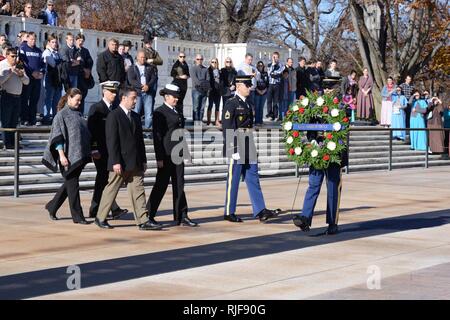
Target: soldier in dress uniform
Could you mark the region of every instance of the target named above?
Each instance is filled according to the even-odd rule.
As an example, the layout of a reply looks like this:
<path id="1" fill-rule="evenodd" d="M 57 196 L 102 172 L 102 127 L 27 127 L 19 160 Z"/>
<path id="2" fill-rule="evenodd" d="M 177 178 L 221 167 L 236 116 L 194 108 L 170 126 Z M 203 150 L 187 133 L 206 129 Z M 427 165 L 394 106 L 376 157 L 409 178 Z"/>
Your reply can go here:
<path id="1" fill-rule="evenodd" d="M 252 76 L 244 76 L 236 76 L 236 95 L 228 100 L 223 108 L 222 117 L 222 124 L 224 140 L 224 153 L 229 161 L 229 166 L 227 178 L 224 220 L 232 222 L 242 222 L 242 219 L 235 215 L 239 184 L 241 177 L 245 180 L 247 186 L 253 209 L 253 218 L 259 218 L 262 223 L 278 215 L 280 210 L 267 210 L 259 181 L 256 147 L 253 138 L 253 106 L 248 99 L 252 85 Z"/>
<path id="2" fill-rule="evenodd" d="M 329 225 L 325 234 L 332 235 L 338 233 L 338 227 L 340 200 L 342 187 L 342 168 L 348 166 L 348 148 L 341 153 L 341 164 L 332 163 L 327 169 L 323 170 L 316 169 L 311 166 L 309 170 L 309 186 L 306 192 L 303 205 L 303 209 L 301 214 L 295 215 L 292 222 L 303 231 L 306 232 L 310 230 L 315 207 L 321 188 L 324 178 L 326 178 L 327 190 L 327 199 L 326 222 Z M 323 137 L 316 132 L 309 130 L 308 135 L 309 140 L 314 139 L 318 142 L 323 141 Z M 347 116 L 350 116 L 351 110 L 347 109 Z"/>

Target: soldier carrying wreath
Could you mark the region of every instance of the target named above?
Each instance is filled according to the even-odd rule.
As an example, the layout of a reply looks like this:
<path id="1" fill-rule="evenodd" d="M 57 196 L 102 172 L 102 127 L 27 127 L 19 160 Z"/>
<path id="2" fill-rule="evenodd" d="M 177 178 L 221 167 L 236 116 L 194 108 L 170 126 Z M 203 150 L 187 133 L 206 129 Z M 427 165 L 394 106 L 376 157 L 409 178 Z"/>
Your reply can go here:
<path id="1" fill-rule="evenodd" d="M 293 217 L 293 223 L 303 231 L 309 231 L 311 224 L 317 199 L 320 193 L 321 186 L 325 176 L 327 181 L 327 209 L 326 216 L 328 227 L 326 234 L 330 235 L 338 233 L 339 206 L 342 187 L 342 181 L 341 176 L 342 168 L 348 165 L 348 154 L 346 137 L 349 123 L 349 112 L 336 96 L 330 94 L 322 96 L 314 94 L 308 94 L 308 97 L 304 98 L 296 105 L 291 106 L 283 125 L 286 132 L 286 139 L 288 156 L 298 164 L 303 165 L 309 165 L 309 185 L 305 195 L 302 212 Z"/>

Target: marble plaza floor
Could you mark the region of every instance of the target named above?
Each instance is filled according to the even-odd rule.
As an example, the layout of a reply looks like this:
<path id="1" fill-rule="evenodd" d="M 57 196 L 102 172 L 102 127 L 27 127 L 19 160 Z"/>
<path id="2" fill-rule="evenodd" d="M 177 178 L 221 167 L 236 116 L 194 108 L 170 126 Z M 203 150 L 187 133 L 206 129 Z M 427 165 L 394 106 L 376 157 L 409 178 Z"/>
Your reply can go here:
<path id="1" fill-rule="evenodd" d="M 93 224 L 85 226 L 72 224 L 66 203 L 60 211 L 61 221 L 51 221 L 43 207 L 52 195 L 22 196 L 19 200 L 8 196 L 0 199 L 0 299 L 291 299 L 450 299 L 450 167 L 428 169 L 409 169 L 386 172 L 357 173 L 344 176 L 340 218 L 340 234 L 333 236 L 322 235 L 325 229 L 326 189 L 324 184 L 311 232 L 303 233 L 292 224 L 290 211 L 283 214 L 265 225 L 251 218 L 251 207 L 245 185 L 241 183 L 238 213 L 245 221 L 241 224 L 233 224 L 222 220 L 225 182 L 189 185 L 186 189 L 191 218 L 201 224 L 196 228 L 175 226 L 172 221 L 170 187 L 157 218 L 167 227 L 162 231 L 140 231 L 135 227 L 132 214 L 110 223 L 117 228 L 103 231 Z M 290 210 L 298 180 L 294 178 L 262 179 L 262 187 L 268 207 Z M 307 183 L 305 176 L 301 182 L 295 211 L 300 210 Z M 118 202 L 121 207 L 131 209 L 126 190 L 119 192 Z M 92 192 L 81 192 L 82 204 L 87 215 Z M 79 279 L 81 288 L 77 290 L 67 290 L 77 285 Z M 151 190 L 147 188 L 147 198 Z"/>

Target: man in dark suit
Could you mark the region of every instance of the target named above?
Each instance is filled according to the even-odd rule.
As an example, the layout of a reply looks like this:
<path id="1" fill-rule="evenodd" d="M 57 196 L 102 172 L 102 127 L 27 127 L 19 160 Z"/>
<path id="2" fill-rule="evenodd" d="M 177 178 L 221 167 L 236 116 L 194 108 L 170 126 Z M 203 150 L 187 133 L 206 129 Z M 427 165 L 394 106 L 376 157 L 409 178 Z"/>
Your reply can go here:
<path id="1" fill-rule="evenodd" d="M 108 182 L 108 177 L 109 173 L 107 168 L 108 162 L 108 153 L 105 134 L 106 126 L 106 118 L 112 109 L 112 105 L 116 97 L 120 82 L 108 81 L 100 84 L 103 91 L 103 99 L 90 107 L 88 119 L 88 125 L 91 135 L 91 147 L 95 165 L 97 172 L 93 196 L 89 213 L 89 218 L 95 218 L 97 215 L 99 205 L 103 191 Z M 115 200 L 112 204 L 111 210 L 113 219 L 117 219 L 121 215 L 129 211 L 128 210 L 119 208 Z"/>
<path id="2" fill-rule="evenodd" d="M 184 139 L 184 120 L 183 115 L 176 111 L 177 102 L 180 95 L 180 88 L 172 84 L 168 84 L 160 91 L 160 95 L 164 96 L 164 104 L 155 110 L 153 117 L 153 138 L 158 170 L 157 169 L 156 181 L 147 204 L 150 221 L 157 224 L 154 218 L 163 197 L 167 189 L 170 178 L 172 182 L 174 211 L 174 218 L 178 225 L 183 225 L 193 227 L 199 225 L 188 218 L 188 208 L 184 188 L 184 164 L 183 159 L 188 155 L 187 145 Z"/>
<path id="3" fill-rule="evenodd" d="M 133 210 L 136 222 L 140 230 L 152 230 L 161 229 L 161 225 L 155 225 L 149 221 L 147 212 L 144 185 L 144 173 L 147 168 L 147 161 L 140 117 L 132 110 L 136 103 L 137 93 L 134 88 L 126 87 L 121 89 L 119 97 L 120 101 L 119 107 L 110 112 L 106 121 L 106 140 L 108 156 L 108 161 L 109 179 L 102 195 L 95 223 L 101 228 L 112 228 L 106 220 L 107 215 L 110 210 L 119 190 L 124 182 L 127 186 L 129 195 L 133 204 Z"/>

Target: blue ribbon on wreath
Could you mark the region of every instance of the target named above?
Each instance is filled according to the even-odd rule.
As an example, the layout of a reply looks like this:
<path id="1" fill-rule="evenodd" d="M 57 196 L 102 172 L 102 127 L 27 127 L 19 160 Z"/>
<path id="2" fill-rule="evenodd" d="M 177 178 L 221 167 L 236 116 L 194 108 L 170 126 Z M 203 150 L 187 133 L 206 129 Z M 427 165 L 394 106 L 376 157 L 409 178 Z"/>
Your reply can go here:
<path id="1" fill-rule="evenodd" d="M 302 124 L 296 123 L 294 124 L 293 125 L 293 129 L 297 131 L 334 131 L 333 124 Z M 341 129 L 339 131 L 343 130 L 347 127 L 345 125 L 341 125 Z"/>

